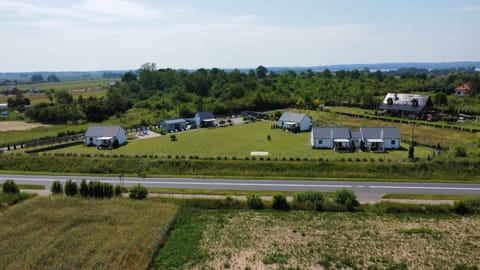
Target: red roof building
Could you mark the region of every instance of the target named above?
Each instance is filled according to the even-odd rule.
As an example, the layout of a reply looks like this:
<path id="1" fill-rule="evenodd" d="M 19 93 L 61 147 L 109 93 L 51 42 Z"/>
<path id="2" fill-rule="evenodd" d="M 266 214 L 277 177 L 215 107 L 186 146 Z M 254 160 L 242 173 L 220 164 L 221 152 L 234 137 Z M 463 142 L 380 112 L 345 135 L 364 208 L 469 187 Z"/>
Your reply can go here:
<path id="1" fill-rule="evenodd" d="M 458 96 L 464 96 L 469 92 L 470 92 L 471 89 L 469 85 L 468 84 L 464 84 L 460 86 L 455 89 L 455 94 Z"/>

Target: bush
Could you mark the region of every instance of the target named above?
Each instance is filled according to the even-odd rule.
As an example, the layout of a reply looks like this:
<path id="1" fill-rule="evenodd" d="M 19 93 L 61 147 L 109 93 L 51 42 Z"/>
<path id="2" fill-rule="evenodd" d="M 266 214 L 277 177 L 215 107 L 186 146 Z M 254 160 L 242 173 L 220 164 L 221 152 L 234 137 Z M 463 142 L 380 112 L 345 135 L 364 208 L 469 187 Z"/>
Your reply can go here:
<path id="1" fill-rule="evenodd" d="M 146 198 L 148 194 L 148 190 L 143 186 L 139 184 L 131 188 L 130 191 L 129 198 L 139 200 L 145 199 Z"/>
<path id="2" fill-rule="evenodd" d="M 2 188 L 4 193 L 7 194 L 17 194 L 21 191 L 15 182 L 16 181 L 11 180 L 7 180 L 3 183 L 3 187 Z"/>
<path id="3" fill-rule="evenodd" d="M 114 189 L 114 195 L 118 197 L 118 196 L 122 196 L 122 194 L 127 192 L 127 189 L 126 188 L 119 185 L 116 185 Z"/>
<path id="4" fill-rule="evenodd" d="M 80 184 L 80 193 L 81 197 L 88 197 L 89 195 L 89 190 L 88 185 L 86 179 L 82 179 L 81 183 Z"/>
<path id="5" fill-rule="evenodd" d="M 77 195 L 78 191 L 78 187 L 76 182 L 69 179 L 65 184 L 65 194 L 68 196 L 73 196 Z"/>
<path id="6" fill-rule="evenodd" d="M 461 145 L 459 145 L 455 147 L 454 152 L 454 156 L 457 157 L 465 157 L 467 156 L 467 152 L 465 147 Z"/>
<path id="7" fill-rule="evenodd" d="M 63 187 L 61 183 L 59 182 L 61 181 L 53 181 L 51 188 L 51 190 L 52 194 L 57 195 L 63 194 Z"/>
<path id="8" fill-rule="evenodd" d="M 355 207 L 359 206 L 359 203 L 354 192 L 348 189 L 342 188 L 344 189 L 337 190 L 335 193 L 335 202 L 341 205 L 343 205 L 350 211 L 354 211 Z"/>
<path id="9" fill-rule="evenodd" d="M 467 198 L 455 202 L 454 207 L 454 211 L 459 214 L 463 215 L 474 214 L 480 214 L 480 199 L 476 198 Z"/>
<path id="10" fill-rule="evenodd" d="M 249 194 L 247 197 L 247 203 L 249 207 L 249 208 L 254 209 L 263 209 L 264 207 L 264 205 L 262 201 L 260 196 L 259 195 Z"/>
<path id="11" fill-rule="evenodd" d="M 273 198 L 272 208 L 278 210 L 288 210 L 290 209 L 290 205 L 289 205 L 285 196 L 280 194 L 276 194 L 278 195 L 274 195 Z"/>

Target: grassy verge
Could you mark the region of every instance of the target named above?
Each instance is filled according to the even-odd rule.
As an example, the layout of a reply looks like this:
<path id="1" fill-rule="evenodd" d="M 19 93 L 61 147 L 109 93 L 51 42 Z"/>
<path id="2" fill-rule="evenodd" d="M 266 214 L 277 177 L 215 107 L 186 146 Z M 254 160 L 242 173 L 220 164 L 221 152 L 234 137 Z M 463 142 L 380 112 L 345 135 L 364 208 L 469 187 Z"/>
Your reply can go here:
<path id="1" fill-rule="evenodd" d="M 458 200 L 471 198 L 475 198 L 480 199 L 480 196 L 460 195 L 435 194 L 412 194 L 392 193 L 388 193 L 384 195 L 383 194 L 382 199 L 398 199 L 419 200 Z"/>
<path id="2" fill-rule="evenodd" d="M 206 251 L 201 249 L 200 244 L 204 230 L 205 231 L 208 226 L 213 226 L 219 228 L 224 223 L 224 219 L 217 219 L 216 211 L 208 211 L 212 215 L 204 214 L 206 210 L 185 207 L 179 211 L 176 221 L 175 226 L 170 235 L 167 241 L 154 260 L 153 265 L 155 269 L 190 269 L 195 265 L 203 261 L 209 255 Z"/>
<path id="3" fill-rule="evenodd" d="M 286 196 L 293 196 L 299 193 L 298 192 L 288 191 L 279 191 L 257 190 L 223 190 L 201 189 L 194 189 L 172 188 L 147 188 L 149 193 L 170 194 L 180 194 L 203 195 L 212 195 L 235 196 L 246 196 L 252 194 L 262 196 L 271 196 L 279 194 Z M 322 193 L 327 197 L 332 197 L 334 193 L 326 192 L 328 193 Z"/>
<path id="4" fill-rule="evenodd" d="M 0 155 L 0 170 L 32 172 L 70 173 L 85 174 L 108 174 L 117 175 L 122 172 L 127 175 L 150 176 L 169 176 L 173 175 L 180 176 L 186 176 L 199 175 L 215 177 L 254 178 L 344 179 L 360 179 L 417 182 L 420 178 L 424 181 L 444 181 L 474 183 L 479 183 L 480 168 L 475 161 L 463 160 L 436 160 L 432 162 L 362 162 L 305 160 L 295 161 L 227 160 L 205 159 L 198 160 L 182 159 L 158 159 L 146 157 L 131 158 L 111 157 L 84 157 L 76 155 L 64 156 L 14 155 Z"/>
<path id="5" fill-rule="evenodd" d="M 44 190 L 46 187 L 43 185 L 27 184 L 17 184 L 17 186 L 21 189 L 38 190 Z M 3 184 L 0 183 L 0 189 L 2 188 Z"/>
<path id="6" fill-rule="evenodd" d="M 70 269 L 74 268 L 93 269 L 147 269 L 158 247 L 162 245 L 165 240 L 166 234 L 178 210 L 178 206 L 153 200 L 139 201 L 132 201 L 124 199 L 100 200 L 58 197 L 32 199 L 6 211 L 0 217 L 0 240 L 0 264 L 3 269 Z"/>
<path id="7" fill-rule="evenodd" d="M 468 267 L 480 264 L 477 248 L 480 243 L 480 232 L 476 229 L 480 224 L 480 216 L 464 218 L 439 216 L 413 216 L 375 215 L 363 213 L 321 213 L 305 211 L 278 212 L 272 211 L 227 210 L 221 211 L 186 209 L 181 215 L 164 248 L 157 257 L 155 265 L 156 269 L 318 269 L 340 268 L 355 269 L 426 269 Z"/>

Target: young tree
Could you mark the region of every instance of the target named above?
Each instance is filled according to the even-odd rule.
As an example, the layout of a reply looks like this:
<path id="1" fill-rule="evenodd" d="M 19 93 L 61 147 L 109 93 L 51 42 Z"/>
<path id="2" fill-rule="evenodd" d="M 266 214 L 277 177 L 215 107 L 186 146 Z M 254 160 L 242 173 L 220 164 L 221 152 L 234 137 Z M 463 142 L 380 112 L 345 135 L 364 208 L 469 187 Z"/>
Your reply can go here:
<path id="1" fill-rule="evenodd" d="M 80 184 L 80 193 L 81 197 L 85 197 L 83 198 L 89 197 L 89 189 L 86 179 L 82 179 L 81 183 Z"/>
<path id="2" fill-rule="evenodd" d="M 290 208 L 290 206 L 287 201 L 285 196 L 280 194 L 278 194 L 273 196 L 273 201 L 272 208 L 278 210 L 289 210 Z"/>
<path id="3" fill-rule="evenodd" d="M 63 194 L 63 187 L 61 183 L 59 182 L 61 181 L 54 181 L 52 184 L 51 190 L 52 194 L 56 195 L 60 195 Z"/>
<path id="4" fill-rule="evenodd" d="M 359 206 L 359 203 L 354 192 L 348 189 L 344 188 L 341 189 L 336 191 L 335 194 L 335 202 L 346 207 L 346 209 L 350 211 L 354 211 L 355 207 Z"/>
<path id="5" fill-rule="evenodd" d="M 68 196 L 72 196 L 72 197 L 78 194 L 78 187 L 76 182 L 69 179 L 65 184 L 65 194 Z"/>
<path id="6" fill-rule="evenodd" d="M 258 195 L 253 194 L 249 194 L 247 197 L 247 202 L 248 206 L 252 209 L 263 209 L 264 207 L 264 205 L 262 201 L 260 196 Z"/>
<path id="7" fill-rule="evenodd" d="M 12 180 L 6 180 L 3 184 L 2 189 L 5 194 L 17 194 L 21 191 L 20 190 L 16 183 Z"/>
<path id="8" fill-rule="evenodd" d="M 408 158 L 410 159 L 414 159 L 414 147 L 412 144 L 409 148 L 408 153 Z"/>

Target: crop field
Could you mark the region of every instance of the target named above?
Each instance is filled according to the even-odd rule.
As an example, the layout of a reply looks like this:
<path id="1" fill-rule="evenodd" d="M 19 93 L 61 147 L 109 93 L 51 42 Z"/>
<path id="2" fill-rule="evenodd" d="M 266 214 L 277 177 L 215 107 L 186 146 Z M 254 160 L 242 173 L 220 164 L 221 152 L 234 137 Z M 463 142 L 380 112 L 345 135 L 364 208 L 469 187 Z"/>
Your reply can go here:
<path id="1" fill-rule="evenodd" d="M 100 200 L 58 197 L 34 198 L 15 206 L 0 214 L 0 263 L 2 269 L 146 269 L 160 245 L 165 241 L 166 233 L 178 210 L 178 206 L 151 200 L 141 201 L 133 201 L 125 199 Z"/>
<path id="2" fill-rule="evenodd" d="M 249 157 L 251 151 L 263 151 L 268 152 L 270 158 L 299 158 L 348 159 L 381 158 L 385 161 L 392 160 L 402 160 L 408 157 L 406 149 L 391 151 L 387 153 L 337 153 L 331 150 L 319 150 L 310 148 L 310 132 L 296 134 L 278 129 L 270 129 L 273 122 L 263 121 L 249 124 L 244 124 L 222 128 L 193 130 L 176 134 L 177 140 L 172 142 L 169 135 L 147 139 L 131 141 L 126 145 L 114 150 L 101 152 L 105 154 L 144 155 L 172 156 L 181 155 L 186 156 L 197 155 L 201 157 L 231 157 L 242 158 Z M 81 145 L 52 151 L 52 152 L 73 153 L 79 154 L 84 153 L 95 154 L 99 152 L 96 148 Z M 422 158 L 432 154 L 428 149 L 417 147 L 415 153 L 417 157 Z M 266 139 L 269 134 L 272 140 Z"/>
<path id="3" fill-rule="evenodd" d="M 49 83 L 26 85 L 21 85 L 15 86 L 22 90 L 28 89 L 32 86 L 35 86 L 42 91 L 51 91 L 49 90 L 59 91 L 63 90 L 69 92 L 75 99 L 81 94 L 83 98 L 87 98 L 91 96 L 98 97 L 104 96 L 107 92 L 108 83 L 113 80 L 90 80 L 88 81 L 62 82 L 56 83 Z M 25 97 L 30 99 L 31 103 L 35 105 L 44 102 L 50 102 L 46 94 L 44 93 L 40 93 L 32 94 L 29 93 L 25 94 Z M 10 96 L 0 95 L 0 103 L 6 103 L 9 97 L 15 98 L 14 96 Z M 2 86 L 4 87 L 0 87 L 0 91 L 4 90 L 9 87 Z"/>
<path id="4" fill-rule="evenodd" d="M 282 212 L 239 210 L 218 211 L 198 210 L 188 221 L 177 226 L 156 260 L 155 265 L 157 269 L 246 269 L 450 269 L 457 267 L 470 267 L 480 265 L 478 250 L 480 246 L 480 217 L 438 216 L 405 216 L 341 213 L 324 213 L 301 211 Z M 175 251 L 185 249 L 185 254 L 175 256 Z M 475 268 L 458 268 L 462 269 L 477 269 Z M 199 230 L 191 228 L 204 228 Z"/>

